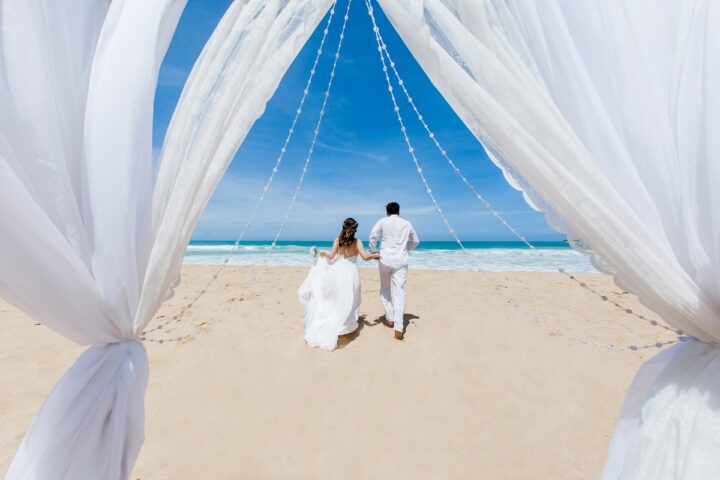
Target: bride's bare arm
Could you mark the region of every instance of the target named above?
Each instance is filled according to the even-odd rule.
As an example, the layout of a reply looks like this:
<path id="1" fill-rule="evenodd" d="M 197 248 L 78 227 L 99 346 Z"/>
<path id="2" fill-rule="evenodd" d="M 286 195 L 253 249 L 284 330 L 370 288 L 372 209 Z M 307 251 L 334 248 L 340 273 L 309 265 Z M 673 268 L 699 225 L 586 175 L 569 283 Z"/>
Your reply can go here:
<path id="1" fill-rule="evenodd" d="M 329 259 L 329 260 L 333 260 L 336 256 L 338 252 L 339 246 L 339 240 L 336 238 L 333 243 L 333 244 L 332 248 L 330 252 L 324 251 L 320 251 L 320 255 L 325 257 Z"/>
<path id="2" fill-rule="evenodd" d="M 368 254 L 365 250 L 363 246 L 363 244 L 361 240 L 357 240 L 357 249 L 359 254 L 364 260 L 379 259 L 380 255 L 377 253 Z"/>

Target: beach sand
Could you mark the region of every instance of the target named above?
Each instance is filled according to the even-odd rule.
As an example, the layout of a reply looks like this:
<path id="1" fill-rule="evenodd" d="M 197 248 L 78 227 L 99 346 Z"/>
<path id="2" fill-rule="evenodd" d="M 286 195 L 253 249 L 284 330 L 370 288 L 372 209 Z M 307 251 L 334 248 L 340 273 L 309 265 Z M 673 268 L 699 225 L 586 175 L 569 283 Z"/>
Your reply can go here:
<path id="1" fill-rule="evenodd" d="M 307 270 L 281 267 L 228 267 L 209 291 L 181 322 L 150 336 L 157 339 L 193 335 L 181 343 L 146 343 L 151 366 L 146 401 L 146 440 L 132 479 L 592 479 L 599 475 L 625 391 L 640 364 L 658 350 L 616 351 L 579 342 L 571 337 L 638 345 L 673 339 L 671 334 L 605 303 L 560 273 L 484 273 L 411 270 L 408 283 L 407 326 L 405 341 L 394 341 L 391 330 L 375 321 L 381 314 L 376 270 L 362 269 L 364 319 L 358 333 L 332 353 L 309 348 L 303 342 L 302 310 L 295 293 Z M 6 471 L 18 445 L 46 395 L 83 349 L 30 320 L 13 308 L 1 303 L 0 382 L 0 475 Z M 176 296 L 165 304 L 158 315 L 170 317 L 211 277 L 214 266 L 186 266 Z M 623 292 L 604 274 L 580 274 L 582 280 L 625 305 L 655 319 L 633 296 Z"/>

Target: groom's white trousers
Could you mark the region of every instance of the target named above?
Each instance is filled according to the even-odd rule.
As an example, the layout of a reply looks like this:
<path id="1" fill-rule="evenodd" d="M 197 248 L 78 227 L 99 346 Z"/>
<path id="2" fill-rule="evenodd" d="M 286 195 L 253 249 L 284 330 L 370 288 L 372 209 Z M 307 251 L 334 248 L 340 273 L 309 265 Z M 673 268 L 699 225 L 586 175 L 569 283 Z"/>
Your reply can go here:
<path id="1" fill-rule="evenodd" d="M 394 322 L 394 330 L 403 332 L 404 326 L 405 290 L 408 269 L 407 265 L 400 267 L 393 267 L 379 263 L 380 282 L 381 286 L 380 291 L 381 299 L 387 320 Z"/>

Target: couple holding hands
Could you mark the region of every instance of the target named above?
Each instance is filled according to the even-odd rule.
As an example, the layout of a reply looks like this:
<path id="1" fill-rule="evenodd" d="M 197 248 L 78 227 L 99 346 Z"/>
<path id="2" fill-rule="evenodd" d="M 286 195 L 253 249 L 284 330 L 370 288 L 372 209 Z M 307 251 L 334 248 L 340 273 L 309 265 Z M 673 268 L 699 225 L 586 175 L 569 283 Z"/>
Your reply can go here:
<path id="1" fill-rule="evenodd" d="M 308 345 L 334 351 L 339 336 L 350 334 L 358 328 L 358 320 L 361 301 L 361 284 L 357 261 L 358 255 L 365 260 L 379 260 L 379 267 L 381 300 L 385 314 L 384 324 L 393 328 L 395 338 L 402 341 L 404 333 L 405 288 L 408 268 L 408 252 L 420 244 L 417 235 L 411 223 L 399 216 L 400 208 L 399 203 L 391 202 L 386 207 L 386 216 L 377 222 L 371 232 L 369 240 L 369 253 L 364 249 L 362 241 L 354 238 L 359 224 L 351 217 L 344 221 L 340 235 L 335 239 L 331 251 L 320 251 L 306 278 L 298 290 L 299 299 L 305 308 L 305 321 L 304 336 Z M 374 251 L 379 240 L 380 244 L 379 252 Z"/>

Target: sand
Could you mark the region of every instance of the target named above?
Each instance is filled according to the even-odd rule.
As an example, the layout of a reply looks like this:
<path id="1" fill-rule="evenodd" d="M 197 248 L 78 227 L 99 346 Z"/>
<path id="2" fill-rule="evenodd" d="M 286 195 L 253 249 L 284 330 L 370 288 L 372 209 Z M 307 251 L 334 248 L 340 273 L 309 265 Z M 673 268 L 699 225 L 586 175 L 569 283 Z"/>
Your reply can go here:
<path id="1" fill-rule="evenodd" d="M 131 478 L 135 479 L 592 479 L 599 475 L 623 396 L 638 366 L 658 350 L 614 351 L 577 341 L 581 337 L 613 343 L 648 344 L 673 338 L 670 334 L 604 303 L 560 273 L 498 273 L 411 271 L 408 285 L 407 330 L 404 342 L 393 340 L 391 330 L 376 321 L 381 314 L 376 270 L 362 269 L 364 319 L 357 335 L 344 341 L 342 347 L 332 353 L 308 348 L 302 340 L 302 309 L 295 296 L 306 270 L 276 267 L 228 267 L 215 285 L 171 332 L 151 336 L 156 339 L 192 335 L 181 343 L 146 343 L 152 369 L 146 397 L 146 441 Z M 1 330 L 0 345 L 0 474 L 4 474 L 24 433 L 49 390 L 82 350 L 4 303 L 0 305 Z M 183 268 L 183 284 L 158 315 L 171 317 L 211 274 L 211 267 L 192 266 Z M 602 274 L 582 274 L 580 279 L 652 319 L 656 318 Z M 519 308 L 507 299 L 518 299 Z"/>

